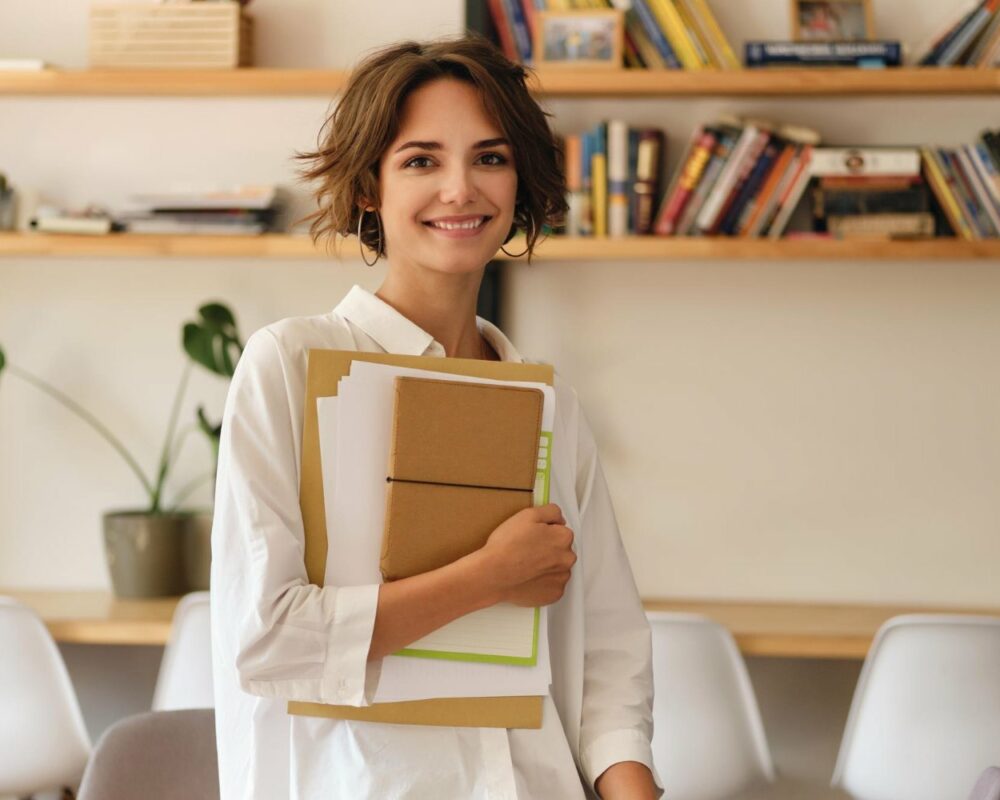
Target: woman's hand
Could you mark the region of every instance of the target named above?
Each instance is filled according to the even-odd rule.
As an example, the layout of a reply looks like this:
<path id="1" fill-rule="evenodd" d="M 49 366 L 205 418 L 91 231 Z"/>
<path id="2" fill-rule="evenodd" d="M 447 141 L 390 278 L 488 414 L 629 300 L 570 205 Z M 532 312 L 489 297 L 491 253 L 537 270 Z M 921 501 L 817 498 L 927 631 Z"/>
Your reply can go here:
<path id="1" fill-rule="evenodd" d="M 508 602 L 522 606 L 544 606 L 555 602 L 561 598 L 577 557 L 572 550 L 573 532 L 566 525 L 560 508 L 554 503 L 543 506 L 530 508 L 515 514 L 495 529 L 483 547 L 473 555 L 478 558 L 484 581 L 492 588 L 497 602 Z"/>

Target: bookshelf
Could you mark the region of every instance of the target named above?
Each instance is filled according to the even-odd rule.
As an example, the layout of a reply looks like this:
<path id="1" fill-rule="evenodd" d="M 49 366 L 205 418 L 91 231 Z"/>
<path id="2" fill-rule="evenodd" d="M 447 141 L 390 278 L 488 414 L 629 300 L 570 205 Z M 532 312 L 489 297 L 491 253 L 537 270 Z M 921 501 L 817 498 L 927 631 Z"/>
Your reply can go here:
<path id="1" fill-rule="evenodd" d="M 1000 260 L 1000 239 L 969 242 L 954 238 L 907 240 L 738 239 L 718 237 L 682 238 L 669 237 L 581 238 L 553 237 L 539 244 L 533 261 L 542 262 L 733 260 L 908 260 Z M 311 260 L 336 258 L 322 247 L 315 247 L 307 237 L 282 234 L 268 234 L 256 236 L 178 236 L 127 234 L 100 236 L 24 233 L 0 233 L 0 258 L 20 256 L 40 257 L 221 258 L 256 258 L 268 260 Z M 357 242 L 352 238 L 343 243 L 343 260 L 358 259 Z M 524 239 L 515 239 L 509 246 L 513 252 L 522 252 Z M 497 261 L 510 261 L 506 255 L 498 252 Z"/>
<path id="2" fill-rule="evenodd" d="M 1000 95 L 1000 69 L 924 68 L 872 69 L 776 69 L 772 70 L 688 71 L 627 69 L 603 71 L 540 70 L 532 87 L 541 96 L 590 98 L 609 97 L 717 97 L 926 95 Z M 213 96 L 312 96 L 331 97 L 344 87 L 348 73 L 341 70 L 320 70 L 245 68 L 229 70 L 49 70 L 38 72 L 0 72 L 0 96 Z"/>

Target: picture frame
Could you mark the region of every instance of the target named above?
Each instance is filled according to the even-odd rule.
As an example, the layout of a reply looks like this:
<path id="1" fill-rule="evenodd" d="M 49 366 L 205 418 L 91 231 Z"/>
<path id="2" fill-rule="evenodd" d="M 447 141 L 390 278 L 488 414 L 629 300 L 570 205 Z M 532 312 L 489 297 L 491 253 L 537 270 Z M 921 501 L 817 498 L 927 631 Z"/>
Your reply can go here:
<path id="1" fill-rule="evenodd" d="M 875 39 L 873 0 L 791 0 L 790 4 L 792 37 L 794 41 L 805 42 L 862 41 Z"/>
<path id="2" fill-rule="evenodd" d="M 613 9 L 603 10 L 550 11 L 538 11 L 533 48 L 535 65 L 547 68 L 556 67 L 606 69 L 620 69 L 623 65 L 624 39 L 624 24 L 622 11 Z"/>

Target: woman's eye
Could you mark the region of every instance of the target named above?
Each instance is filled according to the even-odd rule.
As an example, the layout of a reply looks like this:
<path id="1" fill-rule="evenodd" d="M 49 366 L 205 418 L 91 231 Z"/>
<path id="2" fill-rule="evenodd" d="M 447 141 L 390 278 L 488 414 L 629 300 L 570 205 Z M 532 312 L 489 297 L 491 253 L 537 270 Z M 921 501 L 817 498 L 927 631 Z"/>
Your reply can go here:
<path id="1" fill-rule="evenodd" d="M 509 163 L 506 157 L 499 153 L 486 153 L 481 156 L 481 159 L 485 159 L 488 166 L 499 166 Z"/>
<path id="2" fill-rule="evenodd" d="M 404 168 L 412 167 L 421 168 L 429 167 L 431 164 L 431 159 L 426 156 L 418 156 L 408 160 L 403 165 Z"/>

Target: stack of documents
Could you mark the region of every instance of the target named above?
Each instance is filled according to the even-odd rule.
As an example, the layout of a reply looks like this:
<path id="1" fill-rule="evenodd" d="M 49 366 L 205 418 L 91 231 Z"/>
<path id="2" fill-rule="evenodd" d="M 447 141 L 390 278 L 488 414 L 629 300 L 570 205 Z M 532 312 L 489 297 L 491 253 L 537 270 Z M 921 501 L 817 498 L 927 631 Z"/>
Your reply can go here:
<path id="1" fill-rule="evenodd" d="M 555 400 L 552 387 L 543 383 L 496 380 L 355 360 L 338 384 L 336 397 L 318 397 L 316 405 L 327 540 L 325 583 L 340 586 L 381 583 L 384 573 L 395 579 L 431 569 L 478 548 L 496 525 L 521 508 L 548 502 Z M 429 699 L 544 696 L 551 679 L 544 610 L 501 604 L 461 617 L 384 660 L 373 701 L 383 703 Z M 455 505 L 478 509 L 493 504 L 495 520 L 487 515 L 485 523 L 450 529 L 468 541 L 432 536 Z M 520 442 L 528 441 L 531 450 L 497 453 L 497 433 L 504 437 L 515 428 Z M 465 492 L 491 495 L 489 503 L 453 500 Z M 504 463 L 514 461 L 518 468 L 505 470 Z M 435 516 L 429 524 L 419 509 Z M 511 410 L 497 419 L 497 408 Z M 494 428 L 480 428 L 490 418 Z M 486 434 L 477 442 L 475 432 Z"/>

